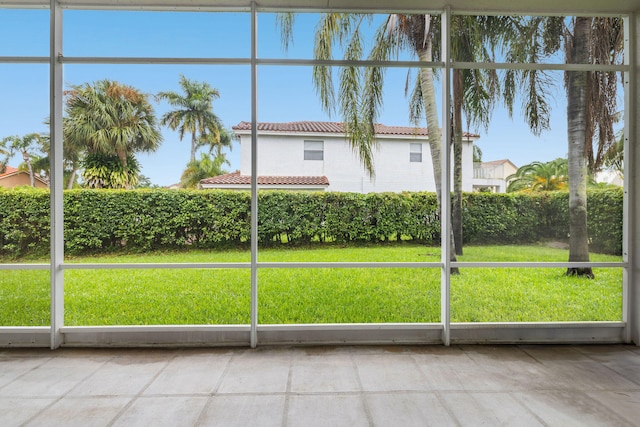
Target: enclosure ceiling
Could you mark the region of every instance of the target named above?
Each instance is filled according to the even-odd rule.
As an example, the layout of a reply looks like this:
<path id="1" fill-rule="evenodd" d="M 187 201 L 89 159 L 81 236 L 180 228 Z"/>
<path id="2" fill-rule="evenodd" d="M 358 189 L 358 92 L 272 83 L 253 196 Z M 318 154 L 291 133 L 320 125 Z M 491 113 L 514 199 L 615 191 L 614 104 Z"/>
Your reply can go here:
<path id="1" fill-rule="evenodd" d="M 383 11 L 392 9 L 396 11 L 429 10 L 442 10 L 448 5 L 458 11 L 487 13 L 496 12 L 506 12 L 536 14 L 571 14 L 582 13 L 586 15 L 599 14 L 624 14 L 640 11 L 640 0 L 562 0 L 425 0 L 421 1 L 411 0 L 259 0 L 255 2 L 259 9 L 284 8 L 295 10 L 306 10 L 331 9 L 354 10 L 358 9 Z M 57 2 L 65 8 L 126 9 L 175 10 L 181 9 L 192 10 L 205 10 L 209 8 L 240 9 L 248 9 L 252 2 L 248 0 L 61 0 Z M 28 8 L 32 7 L 45 8 L 50 5 L 50 0 L 0 0 L 0 6 L 9 7 Z"/>

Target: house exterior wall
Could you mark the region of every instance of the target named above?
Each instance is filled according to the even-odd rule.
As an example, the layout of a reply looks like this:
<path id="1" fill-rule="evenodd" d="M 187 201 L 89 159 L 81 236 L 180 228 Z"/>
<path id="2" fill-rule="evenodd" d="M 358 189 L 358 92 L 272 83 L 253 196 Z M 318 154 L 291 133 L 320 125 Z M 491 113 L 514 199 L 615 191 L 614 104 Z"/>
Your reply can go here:
<path id="1" fill-rule="evenodd" d="M 28 174 L 24 172 L 21 172 L 16 174 L 0 178 L 0 187 L 7 188 L 12 188 L 20 186 L 30 186 L 30 179 Z M 46 184 L 36 179 L 35 182 L 35 188 L 48 188 Z"/>
<path id="2" fill-rule="evenodd" d="M 327 191 L 368 193 L 373 192 L 436 191 L 428 142 L 415 137 L 379 137 L 377 146 L 374 150 L 375 177 L 369 177 L 356 154 L 352 151 L 343 135 L 327 134 L 298 134 L 290 135 L 258 133 L 258 176 L 326 176 L 330 184 Z M 468 141 L 463 144 L 463 191 L 472 191 L 473 157 L 472 142 Z M 239 134 L 241 151 L 241 175 L 251 175 L 251 145 L 250 134 Z M 304 140 L 324 142 L 324 160 L 304 160 Z M 410 162 L 410 143 L 420 143 L 422 148 L 422 162 Z"/>
<path id="3" fill-rule="evenodd" d="M 506 193 L 508 183 L 506 178 L 517 172 L 518 169 L 509 161 L 503 161 L 502 163 L 492 164 L 492 162 L 486 163 L 476 163 L 474 166 L 474 170 L 473 191 L 480 191 L 484 189 L 488 189 L 493 192 L 500 193 Z"/>

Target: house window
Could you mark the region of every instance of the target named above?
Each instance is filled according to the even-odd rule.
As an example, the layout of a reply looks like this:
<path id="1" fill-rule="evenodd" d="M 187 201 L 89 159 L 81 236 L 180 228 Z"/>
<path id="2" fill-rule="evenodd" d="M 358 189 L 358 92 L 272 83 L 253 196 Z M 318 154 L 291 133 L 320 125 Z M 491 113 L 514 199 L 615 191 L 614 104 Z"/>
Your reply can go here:
<path id="1" fill-rule="evenodd" d="M 420 143 L 410 143 L 410 162 L 422 162 L 422 144 Z"/>
<path id="2" fill-rule="evenodd" d="M 315 141 L 305 140 L 304 143 L 304 160 L 323 160 L 324 148 L 324 141 Z"/>

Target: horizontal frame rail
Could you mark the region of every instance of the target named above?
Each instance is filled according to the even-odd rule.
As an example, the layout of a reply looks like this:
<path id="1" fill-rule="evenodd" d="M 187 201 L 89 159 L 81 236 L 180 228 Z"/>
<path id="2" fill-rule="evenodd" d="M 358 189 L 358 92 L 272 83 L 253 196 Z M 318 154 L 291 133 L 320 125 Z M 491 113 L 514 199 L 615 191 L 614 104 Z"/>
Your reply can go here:
<path id="1" fill-rule="evenodd" d="M 111 269 L 234 269 L 251 268 L 251 262 L 238 262 L 234 263 L 76 263 L 64 263 L 59 267 L 64 270 Z M 443 264 L 439 262 L 373 262 L 257 262 L 257 269 L 302 268 L 408 268 L 442 268 Z M 628 262 L 450 262 L 451 267 L 466 268 L 595 268 L 628 268 Z M 46 270 L 50 268 L 50 264 L 0 264 L 0 270 Z"/>
<path id="2" fill-rule="evenodd" d="M 194 346 L 201 347 L 224 346 L 250 346 L 250 325 L 146 325 L 142 326 L 63 326 L 60 331 L 64 338 L 62 347 L 141 347 Z M 259 345 L 326 344 L 361 345 L 382 344 L 399 344 L 410 345 L 441 344 L 443 323 L 416 323 L 358 324 L 257 324 Z M 451 343 L 456 344 L 475 344 L 492 343 L 499 344 L 546 343 L 624 343 L 625 322 L 599 322 L 457 323 L 451 323 Z M 17 347 L 49 347 L 50 327 L 0 327 L 0 348 Z"/>
<path id="3" fill-rule="evenodd" d="M 90 263 L 74 264 L 63 264 L 59 267 L 63 270 L 124 270 L 147 269 L 226 269 L 251 268 L 251 262 L 191 262 L 189 263 Z M 373 262 L 257 262 L 257 268 L 271 269 L 276 268 L 442 268 L 443 264 L 439 262 Z M 451 267 L 466 268 L 600 268 L 626 268 L 630 266 L 628 262 L 504 262 L 499 261 L 485 262 L 458 262 L 451 262 Z M 50 264 L 0 264 L 0 270 L 46 270 L 50 269 Z"/>

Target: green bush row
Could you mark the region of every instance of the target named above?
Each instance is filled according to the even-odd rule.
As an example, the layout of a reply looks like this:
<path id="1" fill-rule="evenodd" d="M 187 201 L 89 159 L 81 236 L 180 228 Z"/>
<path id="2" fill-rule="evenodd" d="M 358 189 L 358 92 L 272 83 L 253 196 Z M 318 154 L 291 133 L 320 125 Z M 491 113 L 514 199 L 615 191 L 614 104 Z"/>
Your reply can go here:
<path id="1" fill-rule="evenodd" d="M 235 247 L 245 244 L 250 240 L 250 196 L 249 192 L 166 190 L 72 190 L 64 192 L 65 249 L 70 255 L 124 249 L 130 251 L 159 249 Z M 262 244 L 325 242 L 376 242 L 405 239 L 427 244 L 439 243 L 440 226 L 434 193 L 373 193 L 369 194 L 266 191 L 259 194 L 258 237 Z M 465 193 L 463 204 L 464 243 L 525 243 L 548 239 L 566 240 L 568 236 L 568 193 L 508 194 Z M 19 189 L 15 190 L 0 190 L 0 254 L 13 257 L 34 253 L 46 253 L 49 249 L 49 193 L 45 190 Z M 588 203 L 589 230 L 593 250 L 620 255 L 622 248 L 622 189 L 591 190 Z"/>

